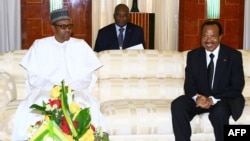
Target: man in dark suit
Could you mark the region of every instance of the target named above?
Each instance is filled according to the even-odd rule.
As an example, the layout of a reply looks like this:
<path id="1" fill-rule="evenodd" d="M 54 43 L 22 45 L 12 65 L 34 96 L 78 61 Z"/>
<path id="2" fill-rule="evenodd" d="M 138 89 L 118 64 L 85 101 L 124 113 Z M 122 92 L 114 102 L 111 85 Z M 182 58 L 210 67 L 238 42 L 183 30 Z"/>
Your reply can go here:
<path id="1" fill-rule="evenodd" d="M 245 101 L 242 92 L 245 84 L 243 68 L 242 54 L 238 51 L 220 43 L 222 36 L 222 28 L 219 22 L 213 21 L 207 21 L 201 26 L 202 35 L 201 42 L 202 46 L 189 52 L 187 56 L 187 64 L 185 70 L 185 80 L 184 85 L 185 95 L 180 96 L 171 103 L 171 107 L 173 128 L 176 141 L 190 141 L 191 133 L 191 129 L 190 122 L 193 118 L 196 115 L 209 112 L 209 119 L 213 127 L 216 141 L 224 141 L 224 125 L 228 125 L 231 114 L 234 120 L 236 120 L 241 116 L 244 106 Z M 211 76 L 211 82 L 209 85 L 209 80 L 208 67 L 211 59 L 213 62 L 213 73 Z M 211 58 L 210 57 L 211 52 L 213 57 Z"/>
<path id="2" fill-rule="evenodd" d="M 121 4 L 117 5 L 114 11 L 113 18 L 114 16 L 115 23 L 113 23 L 104 27 L 98 31 L 98 33 L 95 44 L 94 51 L 99 52 L 105 50 L 120 49 L 124 49 L 140 44 L 145 45 L 143 29 L 139 26 L 136 25 L 129 22 L 129 8 L 124 4 Z M 123 27 L 120 44 L 119 41 L 119 36 L 120 32 L 119 29 Z"/>

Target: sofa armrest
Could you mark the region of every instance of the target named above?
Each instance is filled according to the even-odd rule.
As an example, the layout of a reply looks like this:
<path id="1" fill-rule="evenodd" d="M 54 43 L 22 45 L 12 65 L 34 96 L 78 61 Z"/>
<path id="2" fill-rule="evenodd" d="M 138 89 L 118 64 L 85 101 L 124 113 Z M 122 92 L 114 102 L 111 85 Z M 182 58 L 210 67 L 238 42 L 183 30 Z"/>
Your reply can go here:
<path id="1" fill-rule="evenodd" d="M 16 89 L 15 82 L 13 79 L 13 78 L 9 73 L 5 72 L 0 72 L 0 108 L 4 107 L 5 106 L 11 101 L 15 99 L 16 99 L 17 95 Z"/>

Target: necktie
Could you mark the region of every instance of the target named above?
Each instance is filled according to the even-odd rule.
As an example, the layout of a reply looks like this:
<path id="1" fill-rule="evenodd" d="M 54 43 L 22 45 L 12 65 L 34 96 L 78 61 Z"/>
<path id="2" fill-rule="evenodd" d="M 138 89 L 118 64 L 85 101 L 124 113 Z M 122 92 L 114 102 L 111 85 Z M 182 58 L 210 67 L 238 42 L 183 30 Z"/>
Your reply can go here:
<path id="1" fill-rule="evenodd" d="M 208 77 L 210 89 L 212 90 L 212 85 L 214 70 L 214 64 L 213 60 L 214 56 L 212 53 L 209 55 L 211 59 L 209 64 L 208 67 Z"/>
<path id="2" fill-rule="evenodd" d="M 122 49 L 123 43 L 123 34 L 124 28 L 120 28 L 119 30 L 120 32 L 118 36 L 119 48 Z"/>

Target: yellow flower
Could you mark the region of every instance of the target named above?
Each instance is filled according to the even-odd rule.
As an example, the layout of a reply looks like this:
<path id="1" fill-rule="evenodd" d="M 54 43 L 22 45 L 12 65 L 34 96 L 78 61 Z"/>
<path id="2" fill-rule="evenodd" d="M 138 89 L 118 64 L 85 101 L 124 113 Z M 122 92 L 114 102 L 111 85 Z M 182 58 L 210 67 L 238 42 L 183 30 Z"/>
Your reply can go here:
<path id="1" fill-rule="evenodd" d="M 86 133 L 78 140 L 81 141 L 94 141 L 95 140 L 94 135 L 94 133 L 92 129 L 88 129 Z"/>
<path id="2" fill-rule="evenodd" d="M 56 86 L 52 88 L 50 92 L 51 98 L 54 99 L 58 98 L 59 97 L 61 93 L 60 94 L 61 86 Z"/>
<path id="3" fill-rule="evenodd" d="M 48 115 L 44 115 L 43 117 L 45 121 L 50 121 L 50 119 Z"/>
<path id="4" fill-rule="evenodd" d="M 27 129 L 29 133 L 31 133 L 33 129 L 33 126 L 29 126 L 28 129 Z"/>
<path id="5" fill-rule="evenodd" d="M 67 138 L 68 141 L 74 141 L 73 137 L 70 135 L 65 134 Z"/>
<path id="6" fill-rule="evenodd" d="M 69 109 L 72 114 L 74 114 L 81 110 L 80 106 L 76 103 L 75 102 L 72 102 L 71 104 L 70 102 Z"/>

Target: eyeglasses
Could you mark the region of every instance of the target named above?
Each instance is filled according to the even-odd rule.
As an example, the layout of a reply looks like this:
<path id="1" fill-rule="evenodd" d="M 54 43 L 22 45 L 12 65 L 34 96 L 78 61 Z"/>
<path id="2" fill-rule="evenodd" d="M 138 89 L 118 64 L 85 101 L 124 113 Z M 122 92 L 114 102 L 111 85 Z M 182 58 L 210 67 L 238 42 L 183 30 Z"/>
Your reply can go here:
<path id="1" fill-rule="evenodd" d="M 73 24 L 64 25 L 66 24 L 58 25 L 54 24 L 54 26 L 57 26 L 64 30 L 67 29 L 65 28 L 72 29 L 73 28 Z"/>

